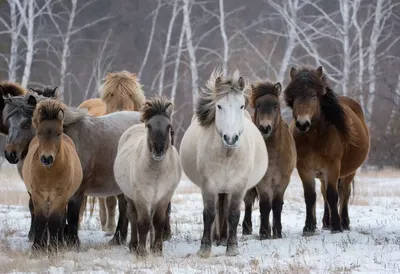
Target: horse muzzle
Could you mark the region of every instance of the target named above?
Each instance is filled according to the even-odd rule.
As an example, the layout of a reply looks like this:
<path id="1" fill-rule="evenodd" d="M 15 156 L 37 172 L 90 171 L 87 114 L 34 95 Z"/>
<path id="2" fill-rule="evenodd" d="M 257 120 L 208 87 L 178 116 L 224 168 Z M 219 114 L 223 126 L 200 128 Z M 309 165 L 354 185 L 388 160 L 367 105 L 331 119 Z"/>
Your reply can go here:
<path id="1" fill-rule="evenodd" d="M 155 152 L 153 151 L 151 155 L 152 155 L 153 160 L 158 161 L 156 162 L 162 161 L 165 155 L 165 152 L 164 151 L 160 152 Z"/>
<path id="2" fill-rule="evenodd" d="M 310 121 L 306 120 L 307 121 L 296 121 L 296 127 L 299 132 L 303 132 L 304 133 L 308 131 L 311 125 Z"/>
<path id="3" fill-rule="evenodd" d="M 238 145 L 239 141 L 239 136 L 240 135 L 236 134 L 232 137 L 227 136 L 229 135 L 224 134 L 222 138 L 223 140 L 224 146 L 227 148 L 234 148 Z"/>
<path id="4" fill-rule="evenodd" d="M 270 125 L 259 125 L 259 130 L 262 135 L 264 138 L 268 138 L 271 135 L 272 131 L 272 126 Z"/>
<path id="5" fill-rule="evenodd" d="M 6 149 L 4 152 L 4 155 L 7 161 L 11 164 L 17 164 L 19 162 L 19 158 L 18 153 L 14 150 L 13 150 L 9 152 Z"/>
<path id="6" fill-rule="evenodd" d="M 54 161 L 54 160 L 53 156 L 49 155 L 51 156 L 46 156 L 42 155 L 40 159 L 43 165 L 48 167 L 52 165 Z"/>

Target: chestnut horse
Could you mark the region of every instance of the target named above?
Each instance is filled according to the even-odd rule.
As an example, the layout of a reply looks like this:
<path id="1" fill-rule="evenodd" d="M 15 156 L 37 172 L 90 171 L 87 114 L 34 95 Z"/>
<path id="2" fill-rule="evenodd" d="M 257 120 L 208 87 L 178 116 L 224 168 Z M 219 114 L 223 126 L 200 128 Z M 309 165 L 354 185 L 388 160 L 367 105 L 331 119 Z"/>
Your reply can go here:
<path id="1" fill-rule="evenodd" d="M 288 124 L 282 119 L 280 105 L 281 83 L 276 83 L 262 82 L 251 86 L 250 105 L 254 110 L 253 121 L 263 136 L 267 148 L 269 160 L 267 171 L 263 178 L 257 186 L 249 190 L 244 198 L 245 204 L 245 215 L 243 223 L 243 234 L 247 235 L 252 233 L 252 223 L 251 219 L 252 207 L 257 195 L 259 196 L 259 206 L 261 218 L 260 231 L 259 230 L 260 239 L 267 239 L 271 238 L 271 228 L 269 220 L 271 209 L 273 213 L 273 219 L 272 234 L 273 238 L 282 238 L 282 233 L 281 214 L 283 206 L 283 200 L 285 191 L 290 181 L 290 178 L 296 164 L 296 148 L 294 140 L 289 130 Z"/>
<path id="2" fill-rule="evenodd" d="M 30 193 L 34 208 L 34 224 L 35 230 L 32 248 L 33 252 L 44 251 L 47 247 L 48 235 L 50 236 L 49 243 L 50 250 L 58 251 L 56 248 L 64 246 L 64 230 L 66 219 L 66 208 L 69 200 L 78 189 L 82 181 L 82 167 L 73 142 L 70 137 L 63 133 L 63 124 L 65 105 L 56 100 L 47 99 L 37 105 L 33 115 L 32 122 L 33 126 L 36 130 L 36 135 L 30 143 L 28 153 L 25 159 L 23 167 L 23 176 L 25 185 Z"/>
<path id="3" fill-rule="evenodd" d="M 359 103 L 348 97 L 342 96 L 338 97 L 329 86 L 322 67 L 315 69 L 303 68 L 299 70 L 292 68 L 290 72 L 291 81 L 284 91 L 285 100 L 287 104 L 293 111 L 293 118 L 290 128 L 296 143 L 297 155 L 297 169 L 303 184 L 306 207 L 306 218 L 303 235 L 314 235 L 316 228 L 316 202 L 315 177 L 321 180 L 321 191 L 327 205 L 323 221 L 323 228 L 330 228 L 333 233 L 340 232 L 344 229 L 349 229 L 350 222 L 348 214 L 348 204 L 351 191 L 351 185 L 357 170 L 365 160 L 369 152 L 370 146 L 370 138 L 369 131 L 365 122 L 363 111 Z"/>

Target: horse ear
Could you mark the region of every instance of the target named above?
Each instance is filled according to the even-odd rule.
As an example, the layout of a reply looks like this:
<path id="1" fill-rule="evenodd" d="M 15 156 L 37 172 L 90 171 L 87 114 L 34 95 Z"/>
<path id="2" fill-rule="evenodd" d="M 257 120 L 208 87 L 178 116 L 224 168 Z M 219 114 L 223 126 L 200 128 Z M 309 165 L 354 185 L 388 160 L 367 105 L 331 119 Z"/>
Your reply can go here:
<path id="1" fill-rule="evenodd" d="M 36 92 L 36 90 L 32 88 L 29 88 L 30 91 L 35 92 Z"/>
<path id="2" fill-rule="evenodd" d="M 58 120 L 63 121 L 64 117 L 64 110 L 62 109 L 61 108 L 58 112 L 57 116 Z"/>
<path id="3" fill-rule="evenodd" d="M 217 77 L 215 81 L 215 88 L 219 88 L 220 85 L 222 81 L 221 77 Z"/>
<path id="4" fill-rule="evenodd" d="M 57 94 L 56 94 L 58 87 L 55 87 L 49 95 L 52 97 L 57 97 Z"/>
<path id="5" fill-rule="evenodd" d="M 323 70 L 322 66 L 319 66 L 316 71 L 319 78 L 322 78 L 323 74 Z"/>
<path id="6" fill-rule="evenodd" d="M 277 82 L 274 86 L 274 87 L 277 92 L 278 98 L 280 96 L 281 92 L 282 88 L 281 90 L 281 86 L 280 82 Z"/>
<path id="7" fill-rule="evenodd" d="M 174 107 L 173 103 L 171 102 L 169 103 L 168 103 L 165 110 L 168 116 L 171 117 L 173 113 Z"/>
<path id="8" fill-rule="evenodd" d="M 28 101 L 27 101 L 29 105 L 34 106 L 36 106 L 37 102 L 36 98 L 32 95 L 31 94 L 28 98 Z"/>
<path id="9" fill-rule="evenodd" d="M 133 79 L 137 79 L 137 77 L 136 73 L 131 73 L 131 75 Z"/>
<path id="10" fill-rule="evenodd" d="M 292 80 L 297 76 L 298 71 L 297 71 L 293 66 L 290 71 L 290 76 Z"/>
<path id="11" fill-rule="evenodd" d="M 3 99 L 5 104 L 7 104 L 11 102 L 11 97 L 9 94 L 5 96 L 3 94 Z"/>
<path id="12" fill-rule="evenodd" d="M 241 77 L 238 79 L 239 89 L 242 90 L 243 90 L 245 86 L 245 82 L 243 77 Z"/>

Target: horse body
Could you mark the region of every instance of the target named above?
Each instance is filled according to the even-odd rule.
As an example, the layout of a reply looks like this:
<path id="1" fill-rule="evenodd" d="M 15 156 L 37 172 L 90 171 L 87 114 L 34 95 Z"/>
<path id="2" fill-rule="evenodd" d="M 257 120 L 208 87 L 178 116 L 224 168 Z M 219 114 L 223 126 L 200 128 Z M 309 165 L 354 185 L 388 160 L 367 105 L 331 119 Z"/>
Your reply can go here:
<path id="1" fill-rule="evenodd" d="M 202 90 L 197 100 L 196 111 L 196 117 L 192 121 L 181 142 L 180 151 L 181 163 L 185 173 L 202 191 L 204 206 L 203 216 L 204 228 L 200 249 L 198 255 L 204 257 L 209 257 L 211 250 L 211 231 L 216 215 L 217 203 L 218 201 L 219 220 L 224 223 L 224 217 L 228 221 L 229 231 L 227 242 L 227 255 L 238 255 L 237 240 L 237 227 L 240 216 L 240 204 L 247 190 L 257 184 L 265 174 L 268 164 L 268 154 L 261 135 L 258 130 L 247 116 L 244 109 L 245 101 L 245 85 L 244 80 L 237 71 L 232 75 L 225 77 L 216 69 L 208 81 L 207 90 Z"/>
<path id="2" fill-rule="evenodd" d="M 100 116 L 105 114 L 106 112 L 106 107 L 103 101 L 99 98 L 91 98 L 81 103 L 78 107 L 78 108 L 83 109 L 87 109 L 90 115 L 95 116 Z"/>
<path id="3" fill-rule="evenodd" d="M 337 97 L 327 84 L 321 66 L 316 70 L 304 69 L 300 71 L 292 68 L 291 73 L 292 80 L 285 91 L 285 98 L 287 103 L 293 110 L 294 119 L 290 126 L 297 147 L 297 168 L 303 184 L 307 213 L 305 225 L 303 231 L 305 235 L 314 234 L 316 227 L 315 204 L 316 200 L 315 185 L 315 178 L 321 179 L 321 191 L 324 197 L 325 203 L 323 222 L 323 229 L 329 229 L 333 232 L 340 232 L 344 229 L 349 229 L 348 204 L 351 191 L 351 185 L 357 170 L 365 160 L 368 154 L 370 146 L 370 140 L 369 131 L 365 123 L 362 108 L 355 100 L 344 96 Z M 337 207 L 339 201 L 339 211 Z"/>
<path id="4" fill-rule="evenodd" d="M 271 228 L 269 220 L 270 211 L 273 210 L 273 219 L 272 236 L 275 238 L 282 238 L 282 232 L 281 215 L 283 204 L 283 200 L 285 191 L 290 181 L 290 177 L 296 165 L 296 149 L 295 142 L 289 130 L 288 126 L 281 116 L 279 95 L 280 97 L 281 87 L 280 83 L 273 84 L 267 82 L 263 83 L 259 83 L 252 87 L 250 103 L 255 110 L 253 120 L 255 124 L 263 135 L 269 158 L 267 172 L 257 186 L 246 193 L 245 200 L 245 217 L 243 223 L 243 234 L 251 234 L 252 230 L 252 222 L 251 220 L 252 206 L 258 194 L 260 200 L 259 204 L 261 220 L 260 229 L 260 239 L 267 239 L 271 237 Z"/>
<path id="5" fill-rule="evenodd" d="M 114 171 L 116 180 L 122 191 L 128 198 L 129 210 L 128 214 L 131 222 L 131 229 L 132 233 L 130 245 L 130 249 L 135 251 L 139 255 L 145 255 L 146 251 L 145 242 L 151 224 L 153 224 L 155 231 L 155 238 L 151 246 L 152 251 L 158 253 L 162 252 L 162 235 L 167 217 L 166 212 L 174 191 L 178 185 L 181 178 L 181 168 L 179 155 L 175 147 L 171 145 L 171 133 L 170 118 L 173 110 L 169 110 L 171 102 L 165 99 L 155 98 L 147 101 L 143 108 L 142 112 L 150 112 L 156 109 L 153 114 L 149 117 L 143 114 L 145 124 L 134 125 L 125 132 L 120 139 L 118 149 L 118 153 L 114 165 Z M 169 126 L 165 126 L 168 122 Z"/>
<path id="6" fill-rule="evenodd" d="M 28 153 L 26 156 L 22 170 L 24 182 L 31 197 L 35 215 L 34 222 L 35 229 L 33 246 L 32 247 L 34 251 L 41 250 L 47 246 L 47 228 L 50 236 L 50 246 L 52 249 L 63 246 L 64 236 L 64 230 L 66 215 L 66 208 L 68 201 L 78 189 L 82 181 L 82 167 L 73 142 L 68 136 L 62 133 L 63 105 L 57 101 L 50 100 L 44 101 L 38 105 L 38 109 L 34 115 L 34 122 L 37 129 L 37 134 L 30 143 Z"/>

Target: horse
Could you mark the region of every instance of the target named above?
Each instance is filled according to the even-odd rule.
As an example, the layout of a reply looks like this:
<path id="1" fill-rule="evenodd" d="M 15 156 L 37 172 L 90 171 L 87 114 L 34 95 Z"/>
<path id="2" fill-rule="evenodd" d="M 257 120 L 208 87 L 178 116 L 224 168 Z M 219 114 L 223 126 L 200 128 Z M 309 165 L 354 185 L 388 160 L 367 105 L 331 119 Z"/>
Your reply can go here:
<path id="1" fill-rule="evenodd" d="M 4 97 L 9 96 L 21 96 L 27 93 L 27 92 L 23 87 L 16 83 L 5 81 L 4 81 L 0 83 L 0 134 L 5 135 L 9 134 L 8 133 L 8 129 L 6 125 L 4 123 L 3 110 L 5 106 L 5 101 Z"/>
<path id="2" fill-rule="evenodd" d="M 32 138 L 32 129 L 30 125 L 32 122 L 32 118 L 34 107 L 31 107 L 28 103 L 23 107 L 20 103 L 15 104 L 15 108 L 20 108 L 22 116 L 16 115 L 20 122 L 21 130 L 27 134 L 17 134 L 16 128 L 9 128 L 7 122 L 8 119 L 12 119 L 13 113 L 8 114 L 10 117 L 3 115 L 3 111 L 6 105 L 6 102 L 14 102 L 10 97 L 23 96 L 29 93 L 31 96 L 37 96 L 42 98 L 47 97 L 57 97 L 55 92 L 57 88 L 53 89 L 47 88 L 43 90 L 35 89 L 26 90 L 16 83 L 8 82 L 4 82 L 0 84 L 0 91 L 4 95 L 0 97 L 0 114 L 1 118 L 0 123 L 1 133 L 8 134 L 7 139 L 11 138 L 15 139 L 15 145 L 6 141 L 6 145 L 4 151 L 4 155 L 8 162 L 12 164 L 17 164 L 19 176 L 23 179 L 22 171 L 23 161 L 28 151 L 29 145 Z M 34 231 L 34 216 L 32 200 L 30 197 L 29 206 L 31 217 L 31 224 L 28 236 L 29 241 L 33 241 Z M 29 197 L 31 195 L 28 190 Z M 26 136 L 30 136 L 27 139 Z"/>
<path id="3" fill-rule="evenodd" d="M 65 105 L 56 100 L 48 99 L 39 103 L 35 109 L 32 120 L 32 124 L 35 129 L 35 136 L 30 143 L 28 153 L 25 159 L 23 167 L 23 174 L 24 182 L 32 198 L 35 216 L 34 221 L 35 230 L 32 251 L 37 252 L 45 251 L 49 239 L 49 249 L 52 251 L 57 251 L 58 247 L 63 247 L 64 243 L 64 234 L 66 215 L 66 208 L 68 201 L 78 189 L 82 181 L 83 176 L 80 160 L 76 152 L 74 144 L 70 137 L 63 133 L 63 125 Z"/>
<path id="4" fill-rule="evenodd" d="M 84 195 L 100 197 L 118 195 L 119 205 L 119 217 L 117 227 L 113 237 L 109 243 L 119 245 L 125 242 L 127 234 L 128 222 L 126 215 L 126 201 L 114 179 L 113 167 L 118 145 L 118 141 L 122 134 L 131 126 L 140 122 L 140 116 L 139 112 L 129 111 L 122 111 L 99 117 L 95 117 L 88 115 L 86 111 L 73 109 L 68 107 L 64 111 L 64 122 L 63 120 L 64 133 L 72 139 L 76 147 L 77 152 L 81 161 L 83 172 L 83 180 L 81 185 L 77 191 L 71 198 L 68 204 L 67 219 L 68 223 L 67 230 L 67 242 L 70 247 L 79 247 L 80 243 L 78 235 L 79 214 L 82 200 Z M 7 144 L 15 147 L 17 156 L 23 148 L 20 139 L 28 140 L 28 145 L 34 136 L 34 130 L 30 124 L 25 124 L 26 119 L 33 117 L 27 109 L 35 109 L 38 99 L 39 103 L 44 97 L 36 97 L 31 94 L 26 94 L 25 96 L 13 97 L 4 109 L 3 114 L 7 119 L 6 121 L 9 127 L 14 129 L 14 136 L 19 136 L 19 138 L 12 137 L 7 139 Z M 90 136 L 90 138 L 82 138 L 82 136 Z M 17 158 L 16 163 L 21 159 Z"/>
<path id="5" fill-rule="evenodd" d="M 328 83 L 327 78 L 321 66 L 316 69 L 306 68 L 297 69 L 292 67 L 290 71 L 290 82 L 284 91 L 285 102 L 292 109 L 293 119 L 290 125 L 290 129 L 296 143 L 297 157 L 296 166 L 303 185 L 306 208 L 306 219 L 303 231 L 304 236 L 314 235 L 316 230 L 316 202 L 315 179 L 318 178 L 321 182 L 321 190 L 325 203 L 325 211 L 323 221 L 323 229 L 330 229 L 333 234 L 350 229 L 350 220 L 348 214 L 348 204 L 351 191 L 351 185 L 357 170 L 365 160 L 369 152 L 370 146 L 370 133 L 365 121 L 363 111 L 359 103 L 351 98 L 344 96 L 337 96 Z"/>
<path id="6" fill-rule="evenodd" d="M 125 70 L 123 71 L 108 73 L 102 86 L 100 99 L 91 99 L 84 102 L 78 108 L 87 108 L 92 116 L 99 116 L 108 114 L 113 112 L 125 110 L 139 111 L 145 99 L 144 93 L 142 87 L 135 74 Z M 106 232 L 106 235 L 112 234 L 115 229 L 115 214 L 117 199 L 114 195 L 106 198 L 98 198 L 99 202 L 99 211 L 102 230 Z M 94 208 L 95 199 L 91 199 L 91 208 Z M 86 201 L 84 201 L 83 205 L 86 205 Z"/>
<path id="7" fill-rule="evenodd" d="M 242 226 L 243 228 L 243 235 L 248 235 L 252 233 L 252 224 L 251 217 L 253 204 L 257 195 L 259 196 L 259 204 L 261 220 L 259 234 L 261 240 L 271 238 L 271 228 L 269 220 L 271 209 L 273 213 L 273 217 L 272 238 L 282 238 L 282 231 L 281 214 L 284 201 L 283 200 L 285 191 L 290 181 L 290 178 L 296 164 L 296 148 L 294 140 L 289 130 L 289 126 L 283 119 L 281 115 L 280 102 L 280 97 L 282 88 L 280 83 L 261 82 L 251 86 L 250 103 L 250 107 L 254 109 L 253 122 L 257 126 L 263 137 L 267 148 L 269 160 L 267 172 L 258 185 L 247 192 L 244 199 L 245 205 L 245 215 Z"/>
<path id="8" fill-rule="evenodd" d="M 183 137 L 180 147 L 180 157 L 183 170 L 190 180 L 201 189 L 204 207 L 203 216 L 204 228 L 200 248 L 197 254 L 201 257 L 209 257 L 211 252 L 211 231 L 216 215 L 217 200 L 222 199 L 227 201 L 218 205 L 218 210 L 226 215 L 229 228 L 226 251 L 227 256 L 234 256 L 238 254 L 237 233 L 237 228 L 240 216 L 240 205 L 247 190 L 257 185 L 266 172 L 268 164 L 268 157 L 267 150 L 260 132 L 252 122 L 249 113 L 244 109 L 247 89 L 244 79 L 237 70 L 225 77 L 219 69 L 214 69 L 206 85 L 200 92 L 196 100 L 195 113 L 188 128 Z"/>
<path id="9" fill-rule="evenodd" d="M 154 240 L 151 244 L 151 250 L 154 254 L 162 255 L 164 225 L 166 220 L 166 211 L 175 190 L 181 178 L 181 168 L 179 155 L 176 149 L 172 144 L 172 123 L 171 118 L 173 110 L 172 102 L 162 97 L 154 97 L 146 101 L 141 110 L 141 119 L 145 124 L 134 125 L 125 132 L 120 139 L 118 147 L 118 153 L 114 165 L 114 171 L 117 183 L 127 198 L 128 204 L 128 215 L 131 225 L 131 240 L 128 247 L 139 256 L 146 256 L 146 239 L 152 225 L 155 231 Z"/>

